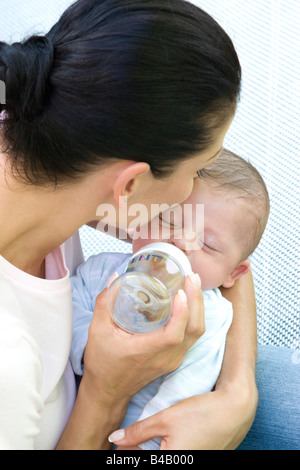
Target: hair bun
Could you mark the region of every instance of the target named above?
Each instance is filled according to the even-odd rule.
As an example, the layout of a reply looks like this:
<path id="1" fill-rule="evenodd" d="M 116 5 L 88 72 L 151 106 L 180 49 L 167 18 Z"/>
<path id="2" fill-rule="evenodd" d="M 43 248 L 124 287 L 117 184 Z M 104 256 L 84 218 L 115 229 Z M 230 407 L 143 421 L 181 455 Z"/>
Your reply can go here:
<path id="1" fill-rule="evenodd" d="M 9 45 L 0 41 L 0 80 L 4 81 L 6 88 L 6 104 L 1 106 L 10 114 L 12 118 L 18 119 L 31 120 L 41 112 L 46 98 L 49 75 L 53 64 L 54 52 L 53 42 L 48 38 L 44 36 L 33 36 L 21 43 L 16 43 Z"/>

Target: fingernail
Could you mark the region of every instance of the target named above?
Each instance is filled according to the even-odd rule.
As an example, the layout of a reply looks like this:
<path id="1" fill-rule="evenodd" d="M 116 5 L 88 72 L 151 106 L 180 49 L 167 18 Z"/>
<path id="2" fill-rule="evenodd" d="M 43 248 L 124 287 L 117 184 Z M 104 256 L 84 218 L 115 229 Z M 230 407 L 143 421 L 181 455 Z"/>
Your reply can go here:
<path id="1" fill-rule="evenodd" d="M 201 281 L 199 275 L 196 273 L 191 273 L 189 277 L 191 281 L 194 286 L 201 289 Z"/>
<path id="2" fill-rule="evenodd" d="M 187 297 L 185 292 L 183 291 L 185 290 L 179 289 L 178 292 L 178 294 L 180 298 L 182 304 L 186 306 L 187 304 Z"/>
<path id="3" fill-rule="evenodd" d="M 108 437 L 108 441 L 111 443 L 114 443 L 119 441 L 123 439 L 124 439 L 125 435 L 125 430 L 123 429 L 121 429 L 114 432 Z"/>

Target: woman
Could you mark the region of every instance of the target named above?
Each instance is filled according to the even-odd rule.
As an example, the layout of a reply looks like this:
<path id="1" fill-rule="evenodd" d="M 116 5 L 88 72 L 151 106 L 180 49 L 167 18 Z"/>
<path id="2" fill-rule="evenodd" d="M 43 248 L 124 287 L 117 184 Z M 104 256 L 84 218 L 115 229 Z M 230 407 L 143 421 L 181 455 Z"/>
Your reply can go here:
<path id="1" fill-rule="evenodd" d="M 138 202 L 154 217 L 153 204 L 183 202 L 189 195 L 198 171 L 217 158 L 234 114 L 240 90 L 241 70 L 233 45 L 226 34 L 215 21 L 201 10 L 182 0 L 103 0 L 80 0 L 71 6 L 45 37 L 33 37 L 21 44 L 8 45 L 0 42 L 0 79 L 6 84 L 6 103 L 2 106 L 0 208 L 1 352 L 1 408 L 0 447 L 9 448 L 108 449 L 108 437 L 121 423 L 131 396 L 148 382 L 177 367 L 185 353 L 204 331 L 204 311 L 197 277 L 191 276 L 185 283 L 186 298 L 176 297 L 171 320 L 165 329 L 142 339 L 119 331 L 113 324 L 106 310 L 105 293 L 98 298 L 84 358 L 85 369 L 76 400 L 73 376 L 68 361 L 71 336 L 71 297 L 69 281 L 60 246 L 84 224 L 94 220 L 99 204 L 111 204 L 120 215 L 119 201 L 126 196 L 128 209 Z M 252 279 L 248 275 L 225 295 L 233 302 L 235 315 L 228 339 L 223 368 L 214 392 L 184 401 L 133 428 L 130 445 L 136 444 L 153 434 L 163 436 L 164 449 L 235 448 L 242 440 L 253 422 L 257 401 L 255 378 L 256 341 L 255 306 Z M 117 224 L 120 229 L 125 229 L 120 216 Z"/>

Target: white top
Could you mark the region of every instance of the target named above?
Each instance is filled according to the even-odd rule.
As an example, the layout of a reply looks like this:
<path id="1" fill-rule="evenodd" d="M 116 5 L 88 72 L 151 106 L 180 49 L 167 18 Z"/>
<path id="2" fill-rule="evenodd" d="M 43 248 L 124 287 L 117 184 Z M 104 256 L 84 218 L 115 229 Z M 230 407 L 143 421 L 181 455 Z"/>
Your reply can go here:
<path id="1" fill-rule="evenodd" d="M 27 449 L 49 450 L 54 449 L 68 420 L 75 401 L 75 385 L 74 376 L 68 359 L 69 355 L 72 335 L 72 315 L 71 292 L 69 273 L 65 265 L 61 248 L 57 248 L 46 259 L 46 279 L 36 278 L 16 268 L 0 256 L 0 424 L 0 449 L 20 450 Z"/>

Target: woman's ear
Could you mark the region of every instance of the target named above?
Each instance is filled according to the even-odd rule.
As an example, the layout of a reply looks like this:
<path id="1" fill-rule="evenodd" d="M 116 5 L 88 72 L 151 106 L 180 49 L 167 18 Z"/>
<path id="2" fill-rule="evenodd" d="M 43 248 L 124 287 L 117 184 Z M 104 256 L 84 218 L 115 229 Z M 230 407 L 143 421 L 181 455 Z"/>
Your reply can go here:
<path id="1" fill-rule="evenodd" d="M 130 164 L 122 168 L 118 174 L 115 181 L 113 186 L 114 194 L 114 200 L 119 207 L 120 198 L 129 198 L 136 190 L 140 185 L 142 180 L 142 176 L 150 171 L 150 165 L 145 162 L 128 162 Z"/>
<path id="2" fill-rule="evenodd" d="M 228 278 L 222 285 L 223 287 L 228 288 L 232 287 L 237 279 L 249 272 L 251 263 L 249 259 L 245 259 L 247 260 L 242 261 L 232 272 Z"/>

